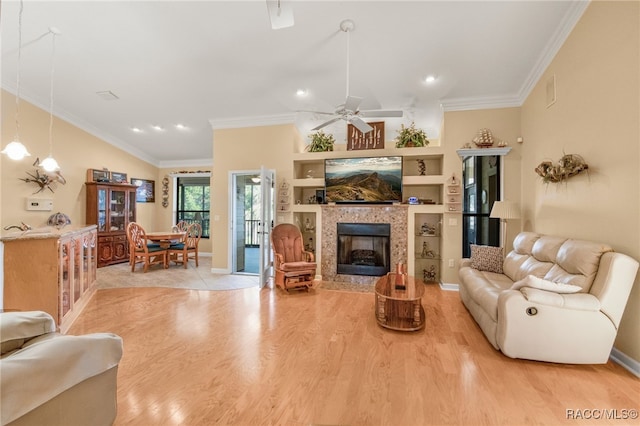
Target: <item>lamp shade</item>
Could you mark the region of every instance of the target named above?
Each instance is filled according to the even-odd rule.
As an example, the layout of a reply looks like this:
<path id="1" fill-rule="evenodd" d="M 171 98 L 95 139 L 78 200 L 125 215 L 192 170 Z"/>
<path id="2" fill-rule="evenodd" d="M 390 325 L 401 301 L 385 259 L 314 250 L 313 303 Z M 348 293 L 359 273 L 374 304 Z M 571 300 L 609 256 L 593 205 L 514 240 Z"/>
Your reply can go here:
<path id="1" fill-rule="evenodd" d="M 31 155 L 27 150 L 25 146 L 17 140 L 14 140 L 7 145 L 1 152 L 7 155 L 13 160 L 22 160 L 25 156 L 29 156 Z"/>
<path id="2" fill-rule="evenodd" d="M 517 203 L 509 201 L 496 201 L 493 205 L 490 215 L 491 218 L 510 219 L 520 219 L 520 211 Z"/>

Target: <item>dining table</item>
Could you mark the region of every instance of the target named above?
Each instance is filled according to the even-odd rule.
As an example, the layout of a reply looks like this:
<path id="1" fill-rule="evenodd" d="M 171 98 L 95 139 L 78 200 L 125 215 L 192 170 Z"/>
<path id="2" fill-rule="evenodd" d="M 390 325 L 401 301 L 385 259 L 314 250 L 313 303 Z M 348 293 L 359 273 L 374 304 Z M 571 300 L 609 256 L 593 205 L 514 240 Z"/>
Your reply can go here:
<path id="1" fill-rule="evenodd" d="M 175 242 L 182 241 L 186 235 L 186 232 L 182 231 L 157 231 L 153 232 L 146 232 L 146 239 L 153 242 L 157 243 L 163 248 L 168 248 L 171 243 Z"/>

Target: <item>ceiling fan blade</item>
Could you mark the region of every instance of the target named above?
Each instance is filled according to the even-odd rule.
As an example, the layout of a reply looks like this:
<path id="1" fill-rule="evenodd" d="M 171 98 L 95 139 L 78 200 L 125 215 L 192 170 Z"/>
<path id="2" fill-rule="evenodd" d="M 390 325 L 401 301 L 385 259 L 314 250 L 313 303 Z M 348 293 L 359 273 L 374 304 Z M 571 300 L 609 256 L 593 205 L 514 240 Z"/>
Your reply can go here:
<path id="1" fill-rule="evenodd" d="M 314 131 L 319 130 L 333 123 L 342 119 L 341 117 L 337 117 L 321 124 L 310 130 Z"/>
<path id="2" fill-rule="evenodd" d="M 358 112 L 360 115 L 366 117 L 403 117 L 403 111 L 399 110 L 367 110 Z"/>
<path id="3" fill-rule="evenodd" d="M 294 25 L 294 19 L 291 5 L 289 1 L 281 0 L 266 0 L 268 10 L 272 28 L 273 30 L 290 27 Z"/>
<path id="4" fill-rule="evenodd" d="M 335 113 L 333 112 L 328 112 L 309 110 L 296 110 L 296 112 L 310 113 L 313 114 L 331 115 L 335 115 Z"/>
<path id="5" fill-rule="evenodd" d="M 359 130 L 364 134 L 365 134 L 369 132 L 374 129 L 368 124 L 358 117 L 353 117 L 348 121 L 352 124 Z"/>
<path id="6" fill-rule="evenodd" d="M 363 100 L 363 98 L 351 96 L 348 96 L 345 103 L 344 108 L 346 110 L 355 112 L 360 104 Z"/>

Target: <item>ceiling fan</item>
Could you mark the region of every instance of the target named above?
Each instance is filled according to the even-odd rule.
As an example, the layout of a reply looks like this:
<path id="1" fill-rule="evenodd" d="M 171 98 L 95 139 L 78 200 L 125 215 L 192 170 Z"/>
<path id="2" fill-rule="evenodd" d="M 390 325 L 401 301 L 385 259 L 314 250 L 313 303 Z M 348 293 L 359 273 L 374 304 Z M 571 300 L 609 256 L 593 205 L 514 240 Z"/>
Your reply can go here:
<path id="1" fill-rule="evenodd" d="M 331 113 L 329 112 L 309 111 L 317 114 L 334 115 L 335 117 L 319 125 L 312 129 L 314 131 L 321 129 L 339 120 L 343 120 L 351 124 L 364 134 L 374 129 L 360 117 L 372 118 L 375 117 L 403 117 L 403 111 L 399 110 L 359 110 L 358 108 L 364 98 L 349 95 L 349 79 L 350 57 L 349 53 L 350 43 L 349 33 L 354 30 L 356 24 L 351 20 L 347 19 L 340 22 L 340 30 L 347 33 L 347 68 L 346 91 L 346 100 L 344 104 L 337 106 L 335 111 Z"/>

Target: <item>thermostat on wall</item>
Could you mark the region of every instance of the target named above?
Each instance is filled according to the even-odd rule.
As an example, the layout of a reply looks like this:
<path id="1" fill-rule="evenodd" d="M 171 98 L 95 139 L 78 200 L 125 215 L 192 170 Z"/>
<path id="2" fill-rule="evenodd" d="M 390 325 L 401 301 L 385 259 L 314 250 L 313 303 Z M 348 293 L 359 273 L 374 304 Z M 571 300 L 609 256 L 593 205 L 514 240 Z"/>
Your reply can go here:
<path id="1" fill-rule="evenodd" d="M 53 208 L 53 199 L 35 198 L 26 198 L 26 210 L 35 211 L 51 211 Z"/>

